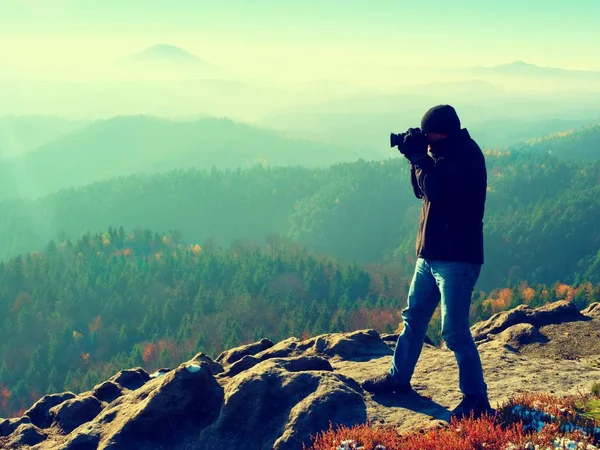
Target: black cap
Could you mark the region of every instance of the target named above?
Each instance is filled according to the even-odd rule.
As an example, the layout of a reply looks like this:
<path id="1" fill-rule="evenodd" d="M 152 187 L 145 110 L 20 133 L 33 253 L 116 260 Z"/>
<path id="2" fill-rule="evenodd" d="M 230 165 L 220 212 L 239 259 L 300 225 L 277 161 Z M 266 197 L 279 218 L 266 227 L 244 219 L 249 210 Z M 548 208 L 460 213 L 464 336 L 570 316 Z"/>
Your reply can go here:
<path id="1" fill-rule="evenodd" d="M 460 120 L 454 108 L 449 105 L 439 105 L 433 107 L 426 112 L 421 121 L 421 129 L 423 133 L 436 133 L 450 135 L 457 133 L 461 130 L 461 125 Z"/>

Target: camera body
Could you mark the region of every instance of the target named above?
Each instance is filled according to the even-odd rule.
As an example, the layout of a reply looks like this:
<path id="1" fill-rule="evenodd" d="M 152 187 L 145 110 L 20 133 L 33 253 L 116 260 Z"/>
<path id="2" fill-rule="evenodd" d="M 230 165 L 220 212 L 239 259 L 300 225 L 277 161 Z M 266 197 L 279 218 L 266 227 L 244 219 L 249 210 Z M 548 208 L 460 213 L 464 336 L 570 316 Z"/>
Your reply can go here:
<path id="1" fill-rule="evenodd" d="M 409 128 L 406 133 L 401 133 L 397 134 L 393 133 L 390 134 L 390 147 L 397 147 L 400 152 L 401 153 L 406 156 L 408 152 L 409 153 L 413 152 L 414 148 L 420 148 L 422 143 L 426 148 L 425 136 L 420 128 Z"/>
<path id="2" fill-rule="evenodd" d="M 400 134 L 391 133 L 390 136 L 390 147 L 397 147 L 400 151 L 404 141 L 407 134 L 408 133 L 398 133 Z"/>

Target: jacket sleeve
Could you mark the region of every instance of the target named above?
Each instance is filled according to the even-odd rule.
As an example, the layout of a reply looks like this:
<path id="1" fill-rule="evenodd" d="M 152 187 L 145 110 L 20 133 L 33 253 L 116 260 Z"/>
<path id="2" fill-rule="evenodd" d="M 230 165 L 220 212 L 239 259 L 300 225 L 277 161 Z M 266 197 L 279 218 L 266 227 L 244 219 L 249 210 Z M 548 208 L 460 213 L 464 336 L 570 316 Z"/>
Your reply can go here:
<path id="1" fill-rule="evenodd" d="M 412 162 L 415 169 L 415 176 L 417 185 L 425 197 L 431 202 L 443 202 L 448 198 L 452 198 L 464 195 L 477 180 L 475 181 L 476 173 L 464 159 L 450 159 L 440 158 L 435 160 L 428 155 L 425 155 Z"/>
<path id="2" fill-rule="evenodd" d="M 410 172 L 411 178 L 411 182 L 414 194 L 415 194 L 416 198 L 421 199 L 423 198 L 423 194 L 420 187 L 419 187 L 416 175 L 416 170 L 415 166 L 411 164 L 411 168 Z"/>

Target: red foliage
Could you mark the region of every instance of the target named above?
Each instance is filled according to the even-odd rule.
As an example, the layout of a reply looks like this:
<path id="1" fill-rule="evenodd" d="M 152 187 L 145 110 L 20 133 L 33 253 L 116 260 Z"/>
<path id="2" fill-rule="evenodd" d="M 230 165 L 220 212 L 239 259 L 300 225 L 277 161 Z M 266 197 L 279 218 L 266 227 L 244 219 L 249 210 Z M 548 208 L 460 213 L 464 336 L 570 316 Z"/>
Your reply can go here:
<path id="1" fill-rule="evenodd" d="M 156 358 L 158 354 L 156 345 L 152 343 L 147 343 L 144 348 L 143 352 L 142 353 L 142 358 L 144 362 L 149 363 L 153 363 Z"/>
<path id="2" fill-rule="evenodd" d="M 600 424 L 578 416 L 575 410 L 576 397 L 558 398 L 544 394 L 525 394 L 516 396 L 500 408 L 496 417 L 476 419 L 471 418 L 460 421 L 454 420 L 446 427 L 401 435 L 393 428 L 375 427 L 370 423 L 358 425 L 351 428 L 342 425 L 334 430 L 331 424 L 329 430 L 314 436 L 310 450 L 334 450 L 340 448 L 343 441 L 351 441 L 354 445 L 346 448 L 361 448 L 368 450 L 386 449 L 419 450 L 499 450 L 529 448 L 536 445 L 540 448 L 554 448 L 554 443 L 557 439 L 566 438 L 584 446 L 594 442 L 593 432 L 586 435 L 580 430 L 569 432 L 561 431 L 561 427 L 567 423 L 574 424 L 590 431 Z M 513 412 L 513 408 L 517 405 L 526 410 L 544 411 L 556 417 L 545 424 L 540 432 L 528 432 L 522 418 Z"/>
<path id="3" fill-rule="evenodd" d="M 350 428 L 342 426 L 335 430 L 330 425 L 330 429 L 316 437 L 310 450 L 328 450 L 337 449 L 344 440 L 350 440 L 354 441 L 365 450 L 375 450 L 378 446 L 382 446 L 387 450 L 397 449 L 408 450 L 467 450 L 472 449 L 505 450 L 509 444 L 521 444 L 527 441 L 520 423 L 504 428 L 493 420 L 488 418 L 481 419 L 467 419 L 460 422 L 454 420 L 447 428 L 430 430 L 420 433 L 413 433 L 403 436 L 399 434 L 392 428 L 374 428 L 368 424 L 360 425 Z"/>
<path id="4" fill-rule="evenodd" d="M 91 333 L 99 330 L 102 326 L 102 319 L 100 315 L 99 315 L 94 318 L 94 320 L 90 323 L 89 328 L 89 332 Z"/>
<path id="5" fill-rule="evenodd" d="M 10 390 L 2 385 L 0 385 L 0 405 L 2 408 L 6 408 L 7 406 L 8 401 L 10 398 L 12 394 Z"/>
<path id="6" fill-rule="evenodd" d="M 349 329 L 364 329 L 371 328 L 376 330 L 379 332 L 383 332 L 388 324 L 391 325 L 395 330 L 401 320 L 401 309 L 384 309 L 376 308 L 372 309 L 362 308 L 352 313 L 348 320 L 348 325 Z"/>

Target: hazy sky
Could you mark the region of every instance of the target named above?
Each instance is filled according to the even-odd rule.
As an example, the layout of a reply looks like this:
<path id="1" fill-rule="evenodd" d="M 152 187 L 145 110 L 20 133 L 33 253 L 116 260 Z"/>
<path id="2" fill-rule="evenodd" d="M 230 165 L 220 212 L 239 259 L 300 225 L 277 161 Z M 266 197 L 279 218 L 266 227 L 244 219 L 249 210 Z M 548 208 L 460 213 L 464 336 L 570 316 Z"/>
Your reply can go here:
<path id="1" fill-rule="evenodd" d="M 316 77 L 320 68 L 324 75 L 362 65 L 384 65 L 446 67 L 499 64 L 519 59 L 541 65 L 600 70 L 600 54 L 597 49 L 600 33 L 597 23 L 600 12 L 600 0 L 421 0 L 417 1 L 389 0 L 168 0 L 0 0 L 0 67 L 35 70 L 62 67 L 69 62 L 84 65 L 89 62 L 108 61 L 156 43 L 167 43 L 181 46 L 200 57 L 223 66 L 253 73 L 262 68 L 284 66 L 291 71 L 312 67 Z"/>

